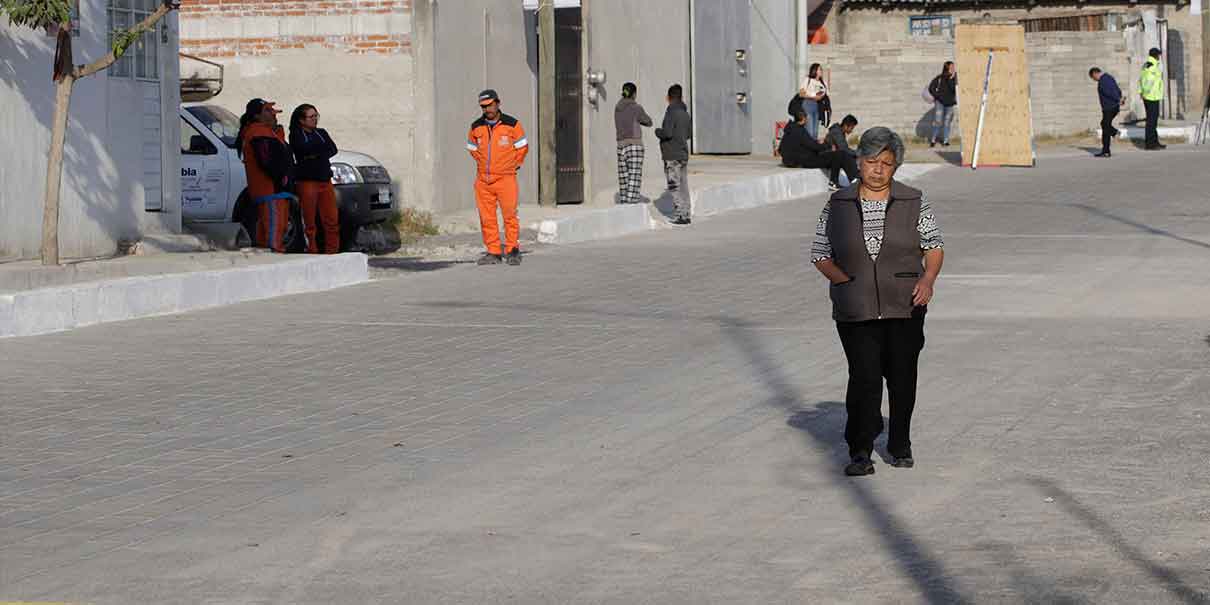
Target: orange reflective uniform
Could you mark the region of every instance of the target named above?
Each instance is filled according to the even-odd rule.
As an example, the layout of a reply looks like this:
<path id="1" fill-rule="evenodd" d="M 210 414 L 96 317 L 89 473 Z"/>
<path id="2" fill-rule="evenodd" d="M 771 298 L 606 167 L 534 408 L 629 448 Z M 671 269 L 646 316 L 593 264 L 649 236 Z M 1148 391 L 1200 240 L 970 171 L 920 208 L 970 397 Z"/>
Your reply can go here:
<path id="1" fill-rule="evenodd" d="M 289 209 L 289 198 L 272 198 L 284 190 L 284 173 L 275 177 L 274 173 L 288 172 L 290 160 L 290 154 L 282 128 L 254 122 L 247 125 L 244 132 L 242 153 L 246 171 L 249 197 L 257 207 L 258 219 L 255 237 L 258 245 L 269 248 L 277 252 L 286 252 L 283 240 L 287 226 Z"/>
<path id="2" fill-rule="evenodd" d="M 528 153 L 528 143 L 524 129 L 517 119 L 506 114 L 501 114 L 494 124 L 481 117 L 473 123 L 468 134 L 467 149 L 478 164 L 478 177 L 475 184 L 475 191 L 484 243 L 489 253 L 498 255 L 516 250 L 519 246 L 518 187 L 516 175 Z M 502 251 L 496 212 L 497 206 L 502 212 L 505 228 L 505 247 Z"/>

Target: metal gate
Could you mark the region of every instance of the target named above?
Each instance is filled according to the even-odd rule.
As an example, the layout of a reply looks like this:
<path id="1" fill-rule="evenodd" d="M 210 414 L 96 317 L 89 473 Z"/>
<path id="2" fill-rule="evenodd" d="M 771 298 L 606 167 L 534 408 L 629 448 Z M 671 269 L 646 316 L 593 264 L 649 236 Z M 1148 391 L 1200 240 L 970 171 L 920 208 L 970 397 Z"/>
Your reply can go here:
<path id="1" fill-rule="evenodd" d="M 750 90 L 750 59 L 751 37 L 749 3 L 745 0 L 697 0 L 694 4 L 692 42 L 694 123 L 703 127 L 695 131 L 694 148 L 696 153 L 717 154 L 746 154 L 752 151 L 752 122 L 749 98 Z"/>
<path id="2" fill-rule="evenodd" d="M 584 175 L 582 137 L 582 63 L 581 58 L 582 20 L 580 8 L 560 8 L 555 11 L 556 93 L 555 109 L 556 117 L 555 137 L 557 174 L 556 187 L 556 202 L 560 204 L 571 203 L 582 203 L 584 199 Z"/>

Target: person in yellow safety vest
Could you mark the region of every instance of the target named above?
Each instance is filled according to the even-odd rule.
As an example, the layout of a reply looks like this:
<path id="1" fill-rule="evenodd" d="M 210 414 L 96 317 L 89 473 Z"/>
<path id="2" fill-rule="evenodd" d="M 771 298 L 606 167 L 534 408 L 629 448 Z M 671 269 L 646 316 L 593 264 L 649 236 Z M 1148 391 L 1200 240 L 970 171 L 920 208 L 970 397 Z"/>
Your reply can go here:
<path id="1" fill-rule="evenodd" d="M 1166 146 L 1160 143 L 1158 132 L 1158 122 L 1160 110 L 1160 104 L 1164 94 L 1164 75 L 1160 66 L 1161 51 L 1157 48 L 1151 48 L 1146 62 L 1140 76 L 1139 85 L 1140 93 L 1144 103 L 1146 116 L 1145 149 L 1150 150 L 1164 149 Z"/>

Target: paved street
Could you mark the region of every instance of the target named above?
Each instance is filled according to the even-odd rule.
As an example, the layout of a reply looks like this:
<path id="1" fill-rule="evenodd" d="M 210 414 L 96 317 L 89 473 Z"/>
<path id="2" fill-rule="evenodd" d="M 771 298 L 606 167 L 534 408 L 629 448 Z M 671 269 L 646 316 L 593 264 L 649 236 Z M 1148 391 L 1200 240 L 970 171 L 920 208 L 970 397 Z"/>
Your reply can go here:
<path id="1" fill-rule="evenodd" d="M 107 604 L 566 603 L 1210 603 L 1210 177 L 1208 153 L 1174 150 L 1160 153 L 1123 152 L 1108 162 L 1085 157 L 1046 158 L 1037 169 L 939 170 L 920 181 L 946 233 L 947 262 L 928 321 L 914 434 L 916 469 L 895 469 L 878 459 L 874 477 L 844 478 L 844 358 L 830 318 L 826 287 L 806 258 L 822 196 L 726 215 L 680 229 L 595 244 L 538 249 L 520 268 L 401 263 L 365 286 L 0 343 L 0 599 Z"/>

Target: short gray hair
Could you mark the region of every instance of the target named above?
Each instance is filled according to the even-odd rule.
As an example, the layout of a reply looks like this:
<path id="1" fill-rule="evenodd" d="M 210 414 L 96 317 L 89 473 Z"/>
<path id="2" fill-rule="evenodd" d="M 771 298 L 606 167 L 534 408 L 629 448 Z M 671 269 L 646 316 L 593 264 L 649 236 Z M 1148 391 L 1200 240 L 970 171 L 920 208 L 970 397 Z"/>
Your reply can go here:
<path id="1" fill-rule="evenodd" d="M 859 157 L 869 157 L 876 156 L 885 151 L 891 151 L 894 157 L 896 168 L 904 163 L 905 147 L 900 136 L 893 131 L 886 127 L 876 126 L 865 131 L 860 138 L 857 151 Z"/>

